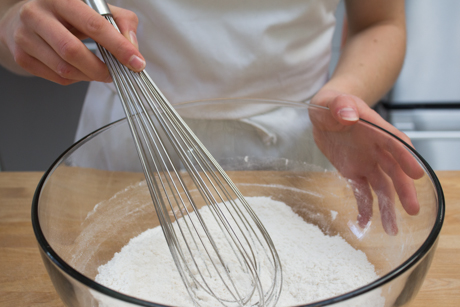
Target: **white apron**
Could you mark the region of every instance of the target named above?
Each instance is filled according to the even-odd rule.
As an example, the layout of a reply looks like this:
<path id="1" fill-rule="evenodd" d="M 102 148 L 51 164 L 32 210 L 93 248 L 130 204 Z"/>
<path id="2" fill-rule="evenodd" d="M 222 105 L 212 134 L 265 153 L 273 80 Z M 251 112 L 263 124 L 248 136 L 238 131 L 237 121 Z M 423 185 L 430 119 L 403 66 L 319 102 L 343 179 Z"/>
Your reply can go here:
<path id="1" fill-rule="evenodd" d="M 171 103 L 222 97 L 252 97 L 298 101 L 304 101 L 313 95 L 327 81 L 332 39 L 335 23 L 334 13 L 339 0 L 121 0 L 113 0 L 108 2 L 134 11 L 139 16 L 138 38 L 140 50 L 147 62 L 147 71 L 163 93 Z M 76 135 L 76 140 L 113 121 L 125 117 L 113 84 L 91 82 L 85 101 Z M 286 123 L 287 118 L 279 119 L 279 114 L 273 111 L 273 116 L 265 113 L 265 121 L 271 125 L 265 130 L 259 116 L 257 126 L 271 134 L 284 135 L 285 131 L 268 131 L 273 127 L 293 129 L 290 125 L 276 125 L 276 119 Z M 225 118 L 225 110 L 216 109 L 216 118 Z M 251 117 L 246 114 L 242 120 L 251 125 Z"/>

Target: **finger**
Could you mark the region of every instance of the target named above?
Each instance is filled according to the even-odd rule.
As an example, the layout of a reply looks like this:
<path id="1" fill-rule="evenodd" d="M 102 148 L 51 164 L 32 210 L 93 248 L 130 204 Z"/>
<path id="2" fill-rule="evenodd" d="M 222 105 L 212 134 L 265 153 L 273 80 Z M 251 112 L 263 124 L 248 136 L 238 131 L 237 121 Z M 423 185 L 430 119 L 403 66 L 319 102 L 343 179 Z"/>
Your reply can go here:
<path id="1" fill-rule="evenodd" d="M 92 80 L 103 81 L 109 79 L 109 73 L 105 64 L 96 56 L 76 37 L 66 28 L 60 20 L 49 11 L 37 7 L 37 11 L 31 12 L 33 7 L 26 10 L 22 14 L 22 18 L 29 28 L 34 29 L 36 34 L 52 48 L 56 54 L 71 65 L 78 69 Z M 52 3 L 59 2 L 73 3 L 72 1 L 55 1 Z"/>
<path id="2" fill-rule="evenodd" d="M 358 211 L 358 215 L 357 219 L 360 227 L 365 228 L 371 219 L 373 214 L 373 198 L 371 190 L 367 181 L 365 178 L 360 178 L 358 179 L 350 180 L 355 198 L 357 202 Z"/>
<path id="3" fill-rule="evenodd" d="M 40 61 L 32 57 L 26 53 L 22 51 L 16 51 L 15 56 L 16 62 L 27 71 L 32 74 L 39 77 L 43 78 L 62 85 L 69 85 L 77 82 L 76 80 L 72 80 L 63 78 L 57 74 L 52 70 Z"/>
<path id="4" fill-rule="evenodd" d="M 139 49 L 137 37 L 138 17 L 134 12 L 120 8 L 115 6 L 109 5 L 110 9 L 120 31 L 123 35 L 125 37 L 138 49 Z"/>
<path id="5" fill-rule="evenodd" d="M 91 81 L 92 79 L 68 63 L 62 60 L 54 51 L 50 46 L 39 37 L 33 33 L 32 33 L 26 37 L 16 39 L 21 46 L 24 51 L 34 58 L 44 63 L 48 67 L 52 70 L 58 75 L 64 79 L 68 79 L 78 81 Z"/>
<path id="6" fill-rule="evenodd" d="M 367 178 L 374 191 L 377 196 L 382 225 L 386 233 L 390 235 L 395 235 L 398 233 L 398 229 L 396 221 L 396 215 L 394 205 L 394 190 L 389 178 L 385 175 L 381 169 L 377 166 L 372 174 L 370 174 Z"/>
<path id="7" fill-rule="evenodd" d="M 334 119 L 341 124 L 347 126 L 355 124 L 359 119 L 359 114 L 358 107 L 355 100 L 356 98 L 350 95 L 342 94 L 336 97 L 329 102 L 328 106 Z"/>
<path id="8" fill-rule="evenodd" d="M 388 137 L 386 142 L 383 144 L 385 145 L 384 149 L 390 152 L 406 174 L 412 178 L 417 179 L 421 178 L 425 174 L 424 170 L 418 161 L 410 151 L 402 144 L 397 140 L 393 138 Z"/>
<path id="9" fill-rule="evenodd" d="M 63 61 L 68 63 L 93 80 L 104 82 L 109 78 L 109 74 L 107 66 L 95 55 L 77 38 L 69 33 L 67 29 L 58 22 L 53 20 L 50 24 L 54 27 L 54 31 L 46 31 L 46 29 L 39 27 L 37 32 L 50 46 L 53 50 Z"/>
<path id="10" fill-rule="evenodd" d="M 123 64 L 135 71 L 142 71 L 145 67 L 145 60 L 135 46 L 120 33 L 104 18 L 81 1 L 77 1 L 71 6 L 65 4 L 66 1 L 55 1 L 56 9 L 62 17 L 80 31 L 90 37 L 104 47 L 110 52 Z M 79 67 L 77 64 L 73 66 Z"/>
<path id="11" fill-rule="evenodd" d="M 393 185 L 399 198 L 402 205 L 406 212 L 411 215 L 415 215 L 419 212 L 420 206 L 418 201 L 417 194 L 413 180 L 407 176 L 405 172 L 401 169 L 400 164 L 397 163 L 391 154 L 383 150 L 378 150 L 378 159 L 381 167 L 384 172 L 392 179 Z"/>
<path id="12" fill-rule="evenodd" d="M 330 132 L 343 132 L 349 130 L 350 127 L 339 122 L 333 114 L 334 111 L 331 110 L 322 106 L 318 106 L 312 103 L 309 109 L 309 116 L 312 123 L 315 128 L 321 131 Z"/>
<path id="13" fill-rule="evenodd" d="M 374 142 L 375 142 L 391 153 L 407 175 L 414 179 L 420 179 L 425 173 L 418 161 L 408 149 L 398 140 L 391 136 L 376 129 L 373 138 Z M 413 146 L 409 138 L 402 132 L 397 129 L 378 115 L 373 109 L 366 108 L 361 111 L 363 118 L 396 136 L 405 142 L 410 146 Z"/>

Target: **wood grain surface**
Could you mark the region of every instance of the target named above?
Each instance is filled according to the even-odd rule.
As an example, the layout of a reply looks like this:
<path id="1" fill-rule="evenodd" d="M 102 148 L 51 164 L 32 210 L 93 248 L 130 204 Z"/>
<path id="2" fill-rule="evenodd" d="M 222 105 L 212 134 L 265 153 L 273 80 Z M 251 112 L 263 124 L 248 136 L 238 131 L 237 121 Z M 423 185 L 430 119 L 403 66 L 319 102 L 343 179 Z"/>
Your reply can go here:
<path id="1" fill-rule="evenodd" d="M 0 306 L 63 306 L 48 276 L 39 254 L 38 248 L 32 228 L 30 214 L 33 194 L 42 174 L 34 172 L 0 172 Z M 411 306 L 429 307 L 427 306 L 460 306 L 460 172 L 452 171 L 437 172 L 444 192 L 446 203 L 446 216 L 435 256 L 425 281 L 420 292 Z"/>

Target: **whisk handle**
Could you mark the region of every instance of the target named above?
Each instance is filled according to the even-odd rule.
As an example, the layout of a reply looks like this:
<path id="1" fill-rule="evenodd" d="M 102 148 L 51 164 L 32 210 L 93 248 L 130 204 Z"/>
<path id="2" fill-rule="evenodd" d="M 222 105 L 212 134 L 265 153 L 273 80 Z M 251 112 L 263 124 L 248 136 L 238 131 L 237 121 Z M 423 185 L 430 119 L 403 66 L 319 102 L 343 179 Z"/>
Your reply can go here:
<path id="1" fill-rule="evenodd" d="M 97 12 L 102 15 L 111 15 L 111 12 L 105 0 L 85 0 L 86 3 Z"/>

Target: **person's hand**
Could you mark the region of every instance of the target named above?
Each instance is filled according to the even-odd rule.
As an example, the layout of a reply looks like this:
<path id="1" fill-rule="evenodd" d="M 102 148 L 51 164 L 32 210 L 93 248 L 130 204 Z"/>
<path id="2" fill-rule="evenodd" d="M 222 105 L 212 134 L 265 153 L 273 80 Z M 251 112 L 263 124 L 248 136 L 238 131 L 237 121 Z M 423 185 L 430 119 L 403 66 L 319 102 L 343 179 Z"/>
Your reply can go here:
<path id="1" fill-rule="evenodd" d="M 133 12 L 112 6 L 109 6 L 120 30 L 124 34 L 119 33 L 106 19 L 80 0 L 29 0 L 19 2 L 7 10 L 0 21 L 0 47 L 9 50 L 11 56 L 18 65 L 31 74 L 65 85 L 84 80 L 91 81 L 111 82 L 111 79 L 106 65 L 85 46 L 81 40 L 89 37 L 102 45 L 125 65 L 135 71 L 142 71 L 145 66 L 145 61 L 137 47 L 136 32 L 138 21 L 137 17 Z"/>
<path id="2" fill-rule="evenodd" d="M 410 152 L 405 149 L 402 143 L 377 129 L 373 129 L 367 126 L 356 124 L 360 117 L 387 130 L 412 146 L 408 137 L 383 119 L 363 101 L 357 97 L 330 90 L 322 90 L 311 100 L 312 104 L 328 107 L 329 111 L 319 109 L 310 111 L 310 117 L 313 124 L 313 132 L 315 140 L 319 148 L 343 176 L 348 179 L 352 187 L 358 206 L 358 222 L 361 227 L 365 227 L 371 219 L 373 199 L 371 186 L 377 196 L 382 222 L 385 232 L 391 235 L 397 234 L 398 230 L 395 212 L 395 191 L 399 197 L 401 203 L 407 213 L 413 216 L 419 212 L 419 205 L 413 179 L 417 179 L 423 176 L 424 171 Z"/>

